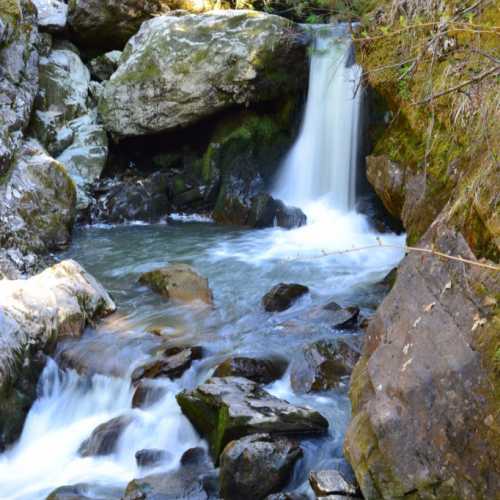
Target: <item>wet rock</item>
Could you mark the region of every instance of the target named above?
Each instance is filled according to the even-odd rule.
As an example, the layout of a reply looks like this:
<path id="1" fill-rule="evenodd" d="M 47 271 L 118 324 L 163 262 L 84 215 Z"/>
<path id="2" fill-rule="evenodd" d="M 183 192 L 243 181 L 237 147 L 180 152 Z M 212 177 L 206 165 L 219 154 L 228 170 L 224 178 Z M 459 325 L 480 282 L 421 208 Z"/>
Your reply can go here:
<path id="1" fill-rule="evenodd" d="M 201 359 L 202 355 L 202 348 L 198 346 L 183 348 L 173 348 L 166 351 L 164 355 L 155 358 L 141 365 L 134 370 L 131 376 L 132 381 L 135 385 L 142 379 L 146 378 L 151 379 L 166 377 L 172 379 L 179 378 L 185 371 L 189 369 L 194 360 Z"/>
<path id="2" fill-rule="evenodd" d="M 330 313 L 328 320 L 333 328 L 340 330 L 346 330 L 355 329 L 358 325 L 359 314 L 360 312 L 359 307 L 355 306 L 351 306 L 343 308 L 333 301 L 329 303 L 323 308 Z"/>
<path id="3" fill-rule="evenodd" d="M 14 2 L 2 3 L 2 9 L 0 13 L 0 158 L 0 176 L 6 174 L 14 158 L 24 139 L 24 132 L 29 122 L 34 101 L 38 87 L 38 65 L 39 57 L 37 46 L 40 40 L 37 27 L 36 12 L 31 1 L 24 0 Z"/>
<path id="4" fill-rule="evenodd" d="M 210 483 L 213 475 L 213 467 L 208 460 L 205 451 L 197 448 L 187 451 L 181 459 L 181 463 L 179 469 L 163 473 L 149 475 L 139 479 L 135 479 L 128 484 L 122 500 L 156 500 L 160 499 L 165 500 L 176 500 L 180 498 L 187 498 L 195 500 L 207 500 L 212 492 Z"/>
<path id="5" fill-rule="evenodd" d="M 25 253 L 30 252 L 43 253 L 64 248 L 70 241 L 71 231 L 75 216 L 75 192 L 74 185 L 61 164 L 49 156 L 36 141 L 31 140 L 23 144 L 5 182 L 0 185 L 0 246 L 7 248 L 14 247 Z"/>
<path id="6" fill-rule="evenodd" d="M 213 374 L 214 377 L 225 377 L 230 376 L 243 377 L 261 384 L 268 384 L 282 377 L 286 370 L 288 364 L 286 360 L 277 358 L 271 359 L 260 359 L 244 357 L 234 357 L 226 360 L 217 367 Z"/>
<path id="7" fill-rule="evenodd" d="M 266 434 L 255 434 L 230 442 L 224 449 L 220 458 L 220 487 L 222 498 L 229 500 L 249 500 L 265 498 L 268 494 L 278 491 L 286 484 L 290 477 L 295 463 L 302 455 L 302 451 L 297 443 L 287 438 L 280 437 L 276 438 Z"/>
<path id="8" fill-rule="evenodd" d="M 260 194 L 252 199 L 249 217 L 247 225 L 257 228 L 263 228 L 277 226 L 289 229 L 302 226 L 306 224 L 307 218 L 303 212 L 298 208 L 294 207 L 289 207 L 279 200 L 277 200 L 267 194 Z"/>
<path id="9" fill-rule="evenodd" d="M 497 351 L 499 335 L 498 308 L 493 298 L 500 292 L 498 273 L 436 257 L 410 253 L 399 266 L 395 284 L 377 311 L 368 329 L 362 356 L 352 375 L 350 394 L 353 416 L 347 432 L 344 448 L 365 498 L 393 498 L 407 496 L 436 500 L 446 498 L 494 498 L 498 491 L 500 464 L 498 441 L 498 424 L 495 419 L 498 403 L 493 387 L 498 387 L 498 376 L 492 363 Z M 476 259 L 461 233 L 442 224 L 442 219 L 438 219 L 420 243 L 420 247 L 432 248 L 450 255 L 459 255 L 472 260 Z"/>
<path id="10" fill-rule="evenodd" d="M 337 387 L 342 378 L 351 373 L 360 355 L 358 350 L 354 348 L 344 340 L 340 339 L 331 340 L 327 339 L 323 339 L 313 343 L 305 347 L 301 355 L 293 361 L 291 368 L 291 380 L 292 388 L 298 392 L 308 392 L 332 389 Z"/>
<path id="11" fill-rule="evenodd" d="M 170 454 L 166 450 L 152 449 L 144 449 L 136 452 L 135 457 L 138 467 L 152 467 L 156 466 L 160 464 L 168 459 Z"/>
<path id="12" fill-rule="evenodd" d="M 261 388 L 255 382 L 239 377 L 229 377 L 219 378 L 215 377 L 191 391 L 183 391 L 177 395 L 177 400 L 183 412 L 190 420 L 197 430 L 209 440 L 213 457 L 217 460 L 226 443 L 252 433 L 265 432 L 284 434 L 322 434 L 328 427 L 328 423 L 324 417 L 317 412 L 307 407 L 295 406 L 271 395 Z"/>
<path id="13" fill-rule="evenodd" d="M 267 496 L 265 500 L 309 500 L 309 496 L 307 494 L 291 491 L 293 492 L 284 492 L 272 494 Z"/>
<path id="14" fill-rule="evenodd" d="M 169 175 L 162 172 L 156 172 L 147 177 L 135 176 L 103 180 L 94 186 L 94 194 L 96 198 L 92 203 L 90 210 L 91 222 L 95 223 L 100 222 L 116 224 L 131 221 L 157 222 L 169 214 L 171 206 L 169 191 L 171 182 Z"/>
<path id="15" fill-rule="evenodd" d="M 137 382 L 132 400 L 132 408 L 146 408 L 152 405 L 160 400 L 166 393 L 166 389 L 162 387 L 154 385 L 147 380 L 142 379 Z"/>
<path id="16" fill-rule="evenodd" d="M 78 452 L 82 457 L 107 455 L 112 454 L 115 450 L 117 442 L 123 432 L 133 421 L 133 417 L 125 415 L 114 418 L 96 427 L 89 437 L 81 445 Z"/>
<path id="17" fill-rule="evenodd" d="M 309 481 L 312 488 L 318 497 L 322 498 L 331 495 L 339 495 L 345 497 L 352 497 L 357 496 L 358 492 L 357 486 L 348 481 L 339 471 L 333 469 L 331 470 L 312 471 L 309 476 Z"/>
<path id="18" fill-rule="evenodd" d="M 38 17 L 38 26 L 43 30 L 52 33 L 60 33 L 66 28 L 67 20 L 68 8 L 67 4 L 59 0 L 32 0 L 37 9 Z"/>
<path id="19" fill-rule="evenodd" d="M 106 129 L 116 136 L 135 136 L 156 133 L 191 124 L 224 109 L 275 99 L 294 91 L 303 84 L 302 77 L 307 66 L 306 41 L 298 26 L 283 18 L 259 12 L 225 10 L 196 15 L 184 13 L 178 15 L 160 16 L 143 23 L 137 35 L 130 39 L 124 50 L 119 67 L 105 86 L 104 94 L 99 107 Z"/>
<path id="20" fill-rule="evenodd" d="M 139 279 L 139 283 L 149 286 L 151 289 L 166 298 L 182 302 L 187 302 L 200 301 L 210 305 L 214 304 L 212 292 L 208 285 L 208 280 L 199 275 L 191 266 L 184 264 L 173 264 L 166 267 L 158 269 L 142 274 Z"/>
<path id="21" fill-rule="evenodd" d="M 44 359 L 39 357 L 41 352 L 51 352 L 58 339 L 67 336 L 79 336 L 88 323 L 114 311 L 115 305 L 105 290 L 76 262 L 68 260 L 60 263 L 29 279 L 23 280 L 11 280 L 5 279 L 0 281 L 0 345 L 0 449 L 13 442 L 18 436 L 23 424 L 25 416 L 36 396 L 36 382 L 45 364 Z"/>
<path id="22" fill-rule="evenodd" d="M 116 70 L 118 66 L 122 53 L 121 51 L 115 50 L 101 55 L 95 58 L 90 61 L 90 68 L 91 74 L 93 78 L 99 81 L 103 81 L 108 80 L 111 76 Z"/>
<path id="23" fill-rule="evenodd" d="M 299 284 L 290 284 L 280 283 L 272 288 L 262 299 L 262 303 L 266 311 L 271 312 L 277 312 L 286 310 L 299 298 L 309 292 L 309 288 Z"/>
<path id="24" fill-rule="evenodd" d="M 88 483 L 80 483 L 74 485 L 62 486 L 53 491 L 47 496 L 46 500 L 120 500 L 122 496 L 123 492 L 122 488 L 118 488 L 110 486 L 99 485 Z"/>

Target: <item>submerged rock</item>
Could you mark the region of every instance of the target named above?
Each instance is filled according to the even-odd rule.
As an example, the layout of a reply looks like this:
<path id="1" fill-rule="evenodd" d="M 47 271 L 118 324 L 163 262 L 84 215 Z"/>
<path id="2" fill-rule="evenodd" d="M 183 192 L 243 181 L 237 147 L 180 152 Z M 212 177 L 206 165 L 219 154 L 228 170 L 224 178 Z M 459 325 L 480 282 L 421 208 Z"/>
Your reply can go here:
<path id="1" fill-rule="evenodd" d="M 276 226 L 291 229 L 305 225 L 307 221 L 307 217 L 299 208 L 286 206 L 283 202 L 274 198 L 267 194 L 260 194 L 252 199 L 252 203 L 248 220 L 247 225 L 257 228 L 263 228 Z"/>
<path id="2" fill-rule="evenodd" d="M 280 283 L 272 288 L 269 292 L 265 294 L 262 300 L 262 303 L 266 311 L 271 312 L 278 312 L 283 311 L 292 306 L 297 299 L 309 292 L 309 288 L 299 284 L 290 284 Z"/>
<path id="3" fill-rule="evenodd" d="M 108 455 L 115 451 L 116 445 L 123 432 L 133 421 L 133 417 L 125 415 L 114 418 L 100 425 L 94 429 L 89 437 L 81 445 L 78 452 L 82 457 Z"/>
<path id="4" fill-rule="evenodd" d="M 177 400 L 183 412 L 190 420 L 197 430 L 209 440 L 213 457 L 217 460 L 225 445 L 230 441 L 252 433 L 265 432 L 284 434 L 321 434 L 327 431 L 328 423 L 322 415 L 310 408 L 296 406 L 271 395 L 261 388 L 255 382 L 239 377 L 229 377 L 219 378 L 215 377 L 191 391 L 183 391 L 177 395 Z"/>
<path id="5" fill-rule="evenodd" d="M 158 386 L 154 384 L 150 381 L 146 379 L 140 379 L 136 384 L 136 385 L 132 400 L 132 408 L 146 408 L 152 405 L 161 399 L 166 393 L 166 388 Z"/>
<path id="6" fill-rule="evenodd" d="M 139 283 L 147 286 L 167 299 L 183 302 L 187 302 L 200 301 L 210 305 L 213 305 L 213 295 L 211 290 L 208 285 L 208 280 L 199 275 L 192 267 L 186 264 L 173 264 L 166 267 L 158 269 L 142 274 L 139 278 Z"/>
<path id="7" fill-rule="evenodd" d="M 198 346 L 183 348 L 173 348 L 166 351 L 164 355 L 158 356 L 137 367 L 132 373 L 131 378 L 134 384 L 145 378 L 154 379 L 156 378 L 167 377 L 171 379 L 179 378 L 185 371 L 189 369 L 194 360 L 201 359 L 202 353 L 202 348 Z"/>
<path id="8" fill-rule="evenodd" d="M 353 497 L 358 495 L 358 488 L 344 477 L 338 470 L 331 469 L 333 470 L 323 470 L 310 472 L 309 481 L 312 488 L 318 497 L 327 497 L 330 495 L 338 495 L 342 497 Z"/>
<path id="9" fill-rule="evenodd" d="M 360 309 L 356 306 L 350 306 L 343 308 L 335 302 L 331 302 L 324 307 L 324 310 L 328 311 L 328 321 L 332 327 L 338 330 L 348 330 L 355 329 L 358 325 Z"/>
<path id="10" fill-rule="evenodd" d="M 226 10 L 211 12 L 199 15 L 180 13 L 176 15 L 160 16 L 143 23 L 138 34 L 130 39 L 124 50 L 119 67 L 106 84 L 99 108 L 107 130 L 117 136 L 135 136 L 156 133 L 187 125 L 227 108 L 275 99 L 300 88 L 307 63 L 305 38 L 297 25 L 283 18 L 259 12 Z"/>
<path id="11" fill-rule="evenodd" d="M 88 483 L 81 483 L 73 485 L 62 486 L 53 491 L 47 496 L 46 500 L 121 500 L 123 492 L 122 488 L 118 488 L 114 487 Z"/>
<path id="12" fill-rule="evenodd" d="M 80 336 L 87 323 L 106 315 L 115 310 L 115 305 L 101 285 L 76 262 L 68 260 L 62 262 L 27 280 L 0 280 L 0 287 L 0 439 L 0 450 L 17 438 L 22 427 L 24 418 L 36 395 L 36 382 L 45 362 L 39 362 L 38 353 L 51 351 L 58 339 L 67 336 Z"/>
<path id="13" fill-rule="evenodd" d="M 288 364 L 286 360 L 277 358 L 271 359 L 260 359 L 245 357 L 233 357 L 226 360 L 217 367 L 213 374 L 214 377 L 225 377 L 230 376 L 243 377 L 261 384 L 268 384 L 282 377 L 286 370 Z"/>
<path id="14" fill-rule="evenodd" d="M 291 368 L 291 384 L 294 391 L 301 392 L 321 391 L 331 389 L 337 387 L 342 378 L 351 373 L 360 355 L 358 350 L 354 348 L 344 340 L 340 339 L 323 339 L 310 344 L 304 348 L 300 356 L 293 361 Z"/>
<path id="15" fill-rule="evenodd" d="M 114 50 L 101 55 L 95 58 L 90 61 L 90 68 L 91 74 L 93 78 L 99 81 L 103 81 L 108 80 L 118 67 L 122 52 L 117 50 Z"/>
<path id="16" fill-rule="evenodd" d="M 254 434 L 231 442 L 224 448 L 220 458 L 220 489 L 222 497 L 227 500 L 256 500 L 265 498 L 269 494 L 279 491 L 286 484 L 290 477 L 295 463 L 302 455 L 302 451 L 297 442 L 284 437 L 272 437 L 268 434 Z"/>

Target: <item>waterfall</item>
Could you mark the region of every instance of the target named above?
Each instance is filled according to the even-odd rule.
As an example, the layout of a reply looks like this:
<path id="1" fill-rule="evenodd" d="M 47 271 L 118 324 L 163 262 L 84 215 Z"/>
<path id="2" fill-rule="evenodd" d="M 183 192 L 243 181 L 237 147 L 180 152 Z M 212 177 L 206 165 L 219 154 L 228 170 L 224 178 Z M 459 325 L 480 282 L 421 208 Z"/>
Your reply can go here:
<path id="1" fill-rule="evenodd" d="M 361 68 L 353 62 L 351 39 L 344 33 L 339 33 L 339 28 L 331 26 L 313 27 L 313 40 L 310 67 L 308 96 L 302 126 L 297 140 L 286 158 L 275 189 L 275 195 L 289 204 L 304 207 L 309 203 L 323 197 L 328 197 L 329 206 L 341 211 L 347 211 L 354 208 L 355 198 L 355 176 L 358 157 L 359 120 L 362 92 L 360 86 Z"/>

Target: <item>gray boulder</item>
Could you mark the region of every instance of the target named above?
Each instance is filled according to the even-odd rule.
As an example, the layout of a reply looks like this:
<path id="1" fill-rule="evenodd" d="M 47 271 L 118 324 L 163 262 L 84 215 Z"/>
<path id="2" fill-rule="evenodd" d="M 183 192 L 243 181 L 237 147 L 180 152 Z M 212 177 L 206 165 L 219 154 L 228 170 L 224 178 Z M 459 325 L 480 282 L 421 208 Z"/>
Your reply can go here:
<path id="1" fill-rule="evenodd" d="M 60 33 L 66 28 L 68 12 L 68 7 L 65 2 L 58 0 L 32 0 L 37 9 L 38 17 L 38 26 L 43 30 L 52 33 Z"/>
<path id="2" fill-rule="evenodd" d="M 183 412 L 187 416 L 198 431 L 208 439 L 211 447 L 212 456 L 217 460 L 225 445 L 230 441 L 252 433 L 267 432 L 287 435 L 302 434 L 321 434 L 327 431 L 328 423 L 322 415 L 307 407 L 299 407 L 271 395 L 254 382 L 240 377 L 229 377 L 219 378 L 215 377 L 191 391 L 185 390 L 177 395 L 177 400 Z"/>
<path id="3" fill-rule="evenodd" d="M 269 494 L 279 491 L 286 484 L 290 477 L 295 463 L 302 455 L 302 451 L 297 442 L 284 437 L 273 437 L 268 434 L 254 434 L 231 442 L 224 448 L 220 460 L 220 489 L 222 497 L 226 500 L 256 500 L 263 499 Z"/>
<path id="4" fill-rule="evenodd" d="M 257 12 L 226 10 L 197 15 L 184 13 L 168 16 L 160 16 L 143 23 L 139 32 L 128 43 L 124 50 L 119 67 L 106 84 L 99 107 L 106 129 L 117 136 L 134 136 L 151 134 L 191 124 L 217 112 L 237 105 L 244 106 L 277 98 L 300 87 L 307 63 L 305 40 L 298 27 L 284 18 Z"/>
<path id="5" fill-rule="evenodd" d="M 358 489 L 355 484 L 349 481 L 337 470 L 333 469 L 329 470 L 312 471 L 309 476 L 309 482 L 316 495 L 321 498 L 327 497 L 330 495 L 338 495 L 342 497 L 353 497 L 358 496 Z"/>

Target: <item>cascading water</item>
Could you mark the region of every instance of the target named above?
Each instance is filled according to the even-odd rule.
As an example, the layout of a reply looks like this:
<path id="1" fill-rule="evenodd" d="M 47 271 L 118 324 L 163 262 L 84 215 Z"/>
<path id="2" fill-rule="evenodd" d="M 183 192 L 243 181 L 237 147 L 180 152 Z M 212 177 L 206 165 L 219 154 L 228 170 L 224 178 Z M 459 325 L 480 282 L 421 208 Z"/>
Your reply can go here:
<path id="1" fill-rule="evenodd" d="M 79 228 L 67 257 L 76 259 L 110 290 L 118 304 L 119 312 L 73 342 L 79 362 L 98 373 L 88 378 L 73 371 L 61 372 L 51 360 L 40 381 L 40 394 L 29 414 L 20 440 L 0 458 L 0 498 L 8 500 L 41 500 L 56 487 L 86 482 L 86 498 L 118 499 L 129 481 L 156 471 L 175 469 L 183 452 L 193 446 L 206 446 L 179 409 L 174 395 L 207 379 L 217 365 L 232 354 L 259 357 L 280 356 L 292 364 L 306 343 L 342 335 L 354 342 L 361 334 L 337 332 L 317 314 L 325 302 L 334 300 L 342 305 L 358 304 L 364 314 L 371 314 L 382 295 L 378 283 L 402 258 L 402 251 L 378 248 L 365 252 L 342 253 L 345 249 L 372 245 L 378 239 L 394 245 L 403 244 L 404 236 L 375 233 L 364 216 L 353 211 L 360 95 L 355 93 L 361 70 L 350 62 L 350 42 L 330 28 L 315 30 L 308 100 L 301 132 L 285 163 L 275 194 L 288 203 L 300 206 L 308 216 L 308 225 L 289 231 L 278 228 L 250 231 L 196 222 L 163 225 Z M 328 437 L 301 441 L 304 456 L 287 488 L 313 496 L 307 482 L 308 471 L 345 466 L 342 456 L 343 435 L 349 419 L 350 409 L 345 383 L 335 390 L 317 394 L 297 394 L 291 389 L 289 372 L 266 390 L 293 403 L 309 405 L 321 412 L 331 423 Z M 132 409 L 131 369 L 153 353 L 160 341 L 203 346 L 205 356 L 178 380 L 157 380 L 165 395 L 150 407 Z M 137 284 L 139 274 L 174 261 L 190 264 L 207 277 L 215 296 L 215 309 L 207 311 L 167 303 Z M 115 452 L 105 456 L 81 457 L 77 451 L 96 426 L 118 416 L 131 416 L 133 421 L 118 440 Z M 304 283 L 312 292 L 283 313 L 270 315 L 261 310 L 261 296 L 279 281 Z M 165 450 L 166 458 L 157 469 L 138 469 L 133 454 L 146 447 Z M 162 340 L 148 332 L 159 325 L 168 333 Z"/>
<path id="2" fill-rule="evenodd" d="M 304 207 L 309 203 L 322 197 L 327 198 L 331 207 L 345 211 L 354 208 L 355 198 L 355 179 L 358 156 L 359 121 L 362 92 L 360 84 L 361 68 L 354 63 L 352 56 L 352 43 L 348 37 L 338 35 L 339 28 L 322 26 L 313 29 L 313 39 L 309 81 L 309 89 L 303 122 L 298 139 L 285 160 L 275 191 L 277 197 L 292 205 Z"/>

